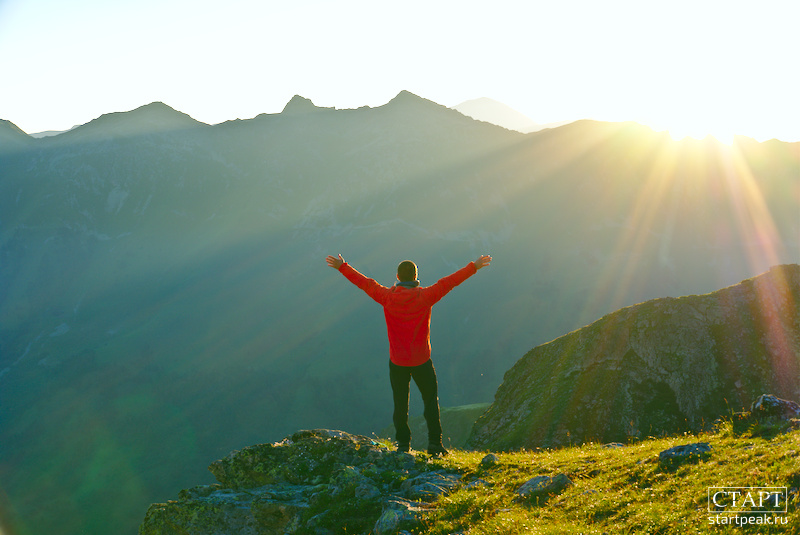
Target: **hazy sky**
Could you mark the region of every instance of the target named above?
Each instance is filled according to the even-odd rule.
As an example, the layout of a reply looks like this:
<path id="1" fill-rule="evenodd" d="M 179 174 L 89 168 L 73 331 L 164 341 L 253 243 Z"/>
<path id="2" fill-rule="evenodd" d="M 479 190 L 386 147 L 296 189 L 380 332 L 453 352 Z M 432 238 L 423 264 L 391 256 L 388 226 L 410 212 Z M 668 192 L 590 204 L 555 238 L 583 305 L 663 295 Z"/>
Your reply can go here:
<path id="1" fill-rule="evenodd" d="M 628 0 L 427 1 L 221 0 L 0 0 L 0 118 L 11 120 L 26 132 L 67 129 L 109 112 L 126 111 L 159 100 L 206 123 L 279 112 L 295 93 L 307 97 L 317 105 L 344 108 L 382 105 L 404 89 L 449 107 L 481 96 L 501 101 L 540 123 L 587 118 L 612 121 L 633 120 L 680 134 L 727 136 L 734 132 L 762 139 L 800 140 L 800 0 Z"/>

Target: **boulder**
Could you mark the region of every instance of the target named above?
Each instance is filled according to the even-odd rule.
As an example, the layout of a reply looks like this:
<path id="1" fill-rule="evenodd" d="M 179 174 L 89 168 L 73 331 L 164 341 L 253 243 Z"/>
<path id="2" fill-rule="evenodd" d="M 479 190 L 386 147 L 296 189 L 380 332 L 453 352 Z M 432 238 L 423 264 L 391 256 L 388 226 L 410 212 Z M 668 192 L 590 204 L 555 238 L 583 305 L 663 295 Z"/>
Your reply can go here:
<path id="1" fill-rule="evenodd" d="M 373 527 L 373 532 L 377 535 L 392 535 L 403 529 L 409 529 L 415 526 L 430 506 L 422 502 L 411 501 L 395 497 L 387 501 L 380 516 Z"/>
<path id="2" fill-rule="evenodd" d="M 480 467 L 487 468 L 493 466 L 499 463 L 499 457 L 492 453 L 490 453 L 483 457 L 480 463 Z"/>
<path id="3" fill-rule="evenodd" d="M 255 535 L 290 532 L 297 526 L 302 515 L 309 508 L 307 492 L 302 488 L 284 489 L 278 496 L 270 486 L 246 491 L 237 491 L 229 489 L 216 489 L 204 496 L 200 493 L 193 499 L 186 499 L 151 505 L 139 530 L 140 535 L 160 535 L 184 533 L 190 533 L 198 535 L 211 535 L 219 533 L 249 533 Z"/>
<path id="4" fill-rule="evenodd" d="M 574 484 L 566 474 L 559 474 L 553 477 L 547 476 L 538 476 L 533 478 L 522 485 L 516 492 L 518 499 L 530 501 L 542 501 L 561 493 L 567 488 Z"/>
<path id="5" fill-rule="evenodd" d="M 751 414 L 756 417 L 760 416 L 777 417 L 789 420 L 789 419 L 800 418 L 800 405 L 793 401 L 782 399 L 770 394 L 761 394 L 751 406 Z"/>
<path id="6" fill-rule="evenodd" d="M 677 446 L 670 448 L 659 453 L 659 462 L 663 465 L 673 466 L 689 462 L 695 462 L 707 458 L 711 455 L 712 447 L 709 443 L 699 442 L 701 443 L 694 443 Z"/>
<path id="7" fill-rule="evenodd" d="M 438 499 L 440 496 L 450 494 L 460 482 L 461 476 L 456 474 L 447 473 L 442 471 L 437 471 L 422 474 L 406 481 L 401 485 L 407 496 L 413 499 L 425 499 L 429 501 Z"/>

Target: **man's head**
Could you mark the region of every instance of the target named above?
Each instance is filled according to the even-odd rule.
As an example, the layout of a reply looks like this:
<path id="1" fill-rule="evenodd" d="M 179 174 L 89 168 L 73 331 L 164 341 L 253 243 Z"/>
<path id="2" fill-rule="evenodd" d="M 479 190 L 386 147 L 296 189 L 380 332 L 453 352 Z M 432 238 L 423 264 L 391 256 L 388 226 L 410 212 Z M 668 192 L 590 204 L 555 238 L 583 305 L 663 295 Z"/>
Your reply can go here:
<path id="1" fill-rule="evenodd" d="M 404 282 L 408 282 L 413 281 L 417 279 L 417 267 L 415 263 L 409 260 L 405 260 L 398 265 L 397 273 L 397 277 L 399 281 Z"/>

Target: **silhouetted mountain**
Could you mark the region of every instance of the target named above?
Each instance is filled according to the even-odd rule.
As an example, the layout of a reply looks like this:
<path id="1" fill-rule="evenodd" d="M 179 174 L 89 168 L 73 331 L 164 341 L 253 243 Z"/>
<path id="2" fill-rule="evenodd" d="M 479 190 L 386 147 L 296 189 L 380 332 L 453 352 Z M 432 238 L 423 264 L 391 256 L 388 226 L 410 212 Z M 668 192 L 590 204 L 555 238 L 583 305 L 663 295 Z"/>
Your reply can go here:
<path id="1" fill-rule="evenodd" d="M 9 152 L 18 150 L 24 148 L 32 143 L 32 138 L 13 123 L 9 121 L 0 119 L 0 152 Z"/>
<path id="2" fill-rule="evenodd" d="M 710 294 L 657 299 L 616 311 L 585 327 L 532 349 L 507 372 L 491 406 L 474 426 L 469 444 L 480 449 L 512 449 L 559 446 L 590 441 L 625 443 L 628 439 L 681 432 L 707 430 L 717 419 L 746 409 L 764 391 L 794 399 L 800 397 L 800 265 L 777 266 L 764 274 Z"/>
<path id="3" fill-rule="evenodd" d="M 543 127 L 525 115 L 504 104 L 488 98 L 483 97 L 463 102 L 452 108 L 474 119 L 498 125 L 508 129 L 515 130 L 523 133 L 527 133 L 539 130 Z"/>
<path id="4" fill-rule="evenodd" d="M 317 111 L 328 110 L 332 110 L 335 108 L 323 108 L 315 106 L 312 101 L 299 95 L 295 95 L 287 104 L 283 109 L 282 114 L 308 113 Z"/>
<path id="5" fill-rule="evenodd" d="M 537 123 L 527 116 L 502 103 L 485 97 L 462 102 L 452 108 L 474 119 L 500 126 L 523 133 L 530 133 L 545 129 L 556 128 L 574 122 L 568 120 L 542 124 Z"/>
<path id="6" fill-rule="evenodd" d="M 86 124 L 65 132 L 57 137 L 58 142 L 93 141 L 103 138 L 109 138 L 126 137 L 184 130 L 200 126 L 205 124 L 195 120 L 189 116 L 170 107 L 160 102 L 155 102 L 127 112 L 119 112 L 106 114 Z"/>
<path id="7" fill-rule="evenodd" d="M 54 136 L 59 135 L 81 125 L 77 125 L 67 130 L 49 130 L 28 134 L 32 137 L 37 138 L 50 137 Z"/>
<path id="8" fill-rule="evenodd" d="M 259 115 L 253 119 L 206 126 L 160 103 L 103 117 L 56 137 L 30 140 L 25 151 L 0 153 L 0 459 L 0 477 L 14 507 L 33 532 L 94 533 L 134 531 L 142 508 L 205 476 L 197 467 L 246 444 L 277 440 L 299 428 L 333 427 L 367 435 L 391 423 L 385 326 L 379 307 L 323 263 L 325 255 L 340 253 L 359 270 L 389 286 L 398 262 L 410 258 L 418 262 L 422 284 L 430 284 L 487 251 L 495 257 L 493 265 L 448 295 L 434 310 L 432 343 L 443 406 L 489 402 L 504 373 L 524 352 L 621 307 L 657 297 L 708 292 L 767 270 L 772 264 L 798 262 L 798 144 L 739 142 L 735 152 L 711 141 L 679 143 L 634 123 L 583 122 L 526 135 L 481 122 L 405 91 L 387 104 L 373 108 Z M 54 497 L 48 509 L 39 508 L 41 495 Z M 311 109 L 297 96 L 289 108 Z M 151 455 L 154 448 L 179 454 Z M 411 412 L 421 412 L 415 396 Z"/>

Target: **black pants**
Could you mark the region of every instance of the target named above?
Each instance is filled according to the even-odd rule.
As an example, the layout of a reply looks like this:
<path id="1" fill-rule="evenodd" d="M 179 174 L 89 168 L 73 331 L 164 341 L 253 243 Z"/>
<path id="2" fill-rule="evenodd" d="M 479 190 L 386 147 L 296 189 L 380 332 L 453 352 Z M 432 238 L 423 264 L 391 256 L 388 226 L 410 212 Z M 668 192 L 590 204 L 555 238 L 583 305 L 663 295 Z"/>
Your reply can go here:
<path id="1" fill-rule="evenodd" d="M 392 388 L 394 405 L 393 420 L 396 432 L 396 440 L 399 445 L 410 445 L 411 433 L 408 423 L 408 419 L 410 388 L 410 381 L 412 377 L 421 394 L 424 405 L 424 415 L 427 423 L 429 444 L 441 444 L 442 436 L 438 398 L 438 386 L 436 374 L 431 359 L 422 365 L 409 367 L 397 365 L 390 361 L 390 380 Z"/>

